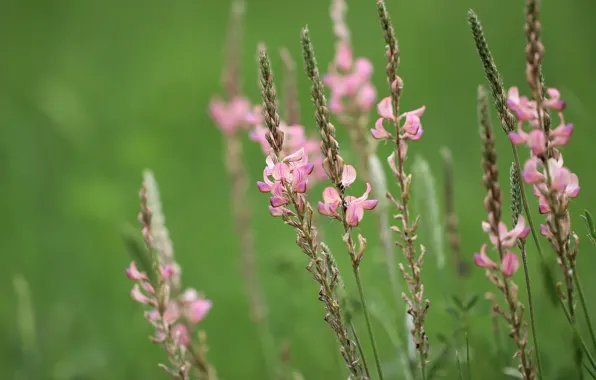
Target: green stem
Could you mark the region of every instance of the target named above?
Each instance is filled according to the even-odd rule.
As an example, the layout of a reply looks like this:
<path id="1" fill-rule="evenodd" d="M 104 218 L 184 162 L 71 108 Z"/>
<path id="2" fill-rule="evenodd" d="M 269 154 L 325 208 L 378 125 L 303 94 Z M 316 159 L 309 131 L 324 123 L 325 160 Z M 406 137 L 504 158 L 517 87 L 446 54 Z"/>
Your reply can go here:
<path id="1" fill-rule="evenodd" d="M 587 371 L 591 378 L 596 380 L 596 372 L 584 363 L 584 367 Z"/>
<path id="2" fill-rule="evenodd" d="M 471 367 L 470 359 L 469 340 L 468 335 L 466 332 L 466 359 L 467 363 L 468 379 L 472 380 Z"/>
<path id="3" fill-rule="evenodd" d="M 591 339 L 594 346 L 596 349 L 596 336 L 594 330 L 588 310 L 582 286 L 576 271 L 573 271 L 573 275 L 575 283 L 579 293 L 580 301 L 589 330 Z"/>
<path id="4" fill-rule="evenodd" d="M 354 265 L 353 268 L 356 281 L 358 289 L 363 312 L 365 319 L 370 340 L 372 347 L 378 374 L 380 380 L 383 380 L 383 375 L 380 362 L 379 355 L 377 349 L 370 319 L 366 304 L 361 281 L 358 267 Z"/>
<path id="5" fill-rule="evenodd" d="M 539 379 L 543 380 L 543 373 L 541 363 L 540 352 L 536 330 L 535 323 L 534 309 L 532 297 L 530 280 L 528 267 L 527 262 L 527 258 L 525 246 L 525 242 L 522 242 L 521 250 L 521 254 L 523 262 L 524 271 L 526 284 L 527 288 L 528 301 L 530 314 L 530 318 L 533 340 L 535 348 L 535 352 L 538 370 L 538 375 Z"/>
<path id="6" fill-rule="evenodd" d="M 571 326 L 575 337 L 581 344 L 582 348 L 594 370 L 596 370 L 596 361 L 591 354 L 585 342 L 579 333 L 576 324 L 572 320 L 572 318 L 568 310 L 566 305 L 562 299 L 560 299 L 560 303 L 563 310 L 567 319 Z"/>
<path id="7" fill-rule="evenodd" d="M 370 375 L 369 370 L 362 346 L 352 321 L 350 321 L 350 328 L 356 344 L 363 362 L 364 369 L 367 376 L 370 380 Z"/>

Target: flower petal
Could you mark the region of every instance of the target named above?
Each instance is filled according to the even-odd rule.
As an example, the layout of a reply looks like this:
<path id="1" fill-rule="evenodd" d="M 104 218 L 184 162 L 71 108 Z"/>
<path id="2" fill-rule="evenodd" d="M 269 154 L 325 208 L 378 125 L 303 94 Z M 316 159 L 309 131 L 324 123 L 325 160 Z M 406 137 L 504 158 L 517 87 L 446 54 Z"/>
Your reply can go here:
<path id="1" fill-rule="evenodd" d="M 507 252 L 503 257 L 501 264 L 501 271 L 505 277 L 511 277 L 519 268 L 519 260 L 516 254 L 511 252 Z"/>
<path id="2" fill-rule="evenodd" d="M 342 185 L 347 188 L 348 187 L 355 181 L 357 174 L 356 169 L 351 165 L 344 165 L 342 173 L 341 182 Z"/>
<path id="3" fill-rule="evenodd" d="M 391 97 L 386 97 L 380 101 L 377 107 L 378 114 L 382 117 L 388 119 L 394 119 L 392 104 L 392 100 Z"/>

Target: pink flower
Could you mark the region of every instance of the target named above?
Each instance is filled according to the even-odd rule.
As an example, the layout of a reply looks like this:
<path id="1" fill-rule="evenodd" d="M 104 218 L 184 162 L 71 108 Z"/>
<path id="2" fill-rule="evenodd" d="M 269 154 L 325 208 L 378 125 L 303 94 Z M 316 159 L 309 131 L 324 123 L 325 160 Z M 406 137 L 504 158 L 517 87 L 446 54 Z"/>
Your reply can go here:
<path id="1" fill-rule="evenodd" d="M 142 280 L 146 280 L 148 279 L 146 274 L 147 273 L 138 271 L 136 264 L 133 260 L 130 264 L 130 266 L 126 269 L 126 273 L 129 279 L 137 281 Z"/>
<path id="2" fill-rule="evenodd" d="M 573 124 L 568 124 L 566 125 L 562 124 L 550 132 L 551 142 L 552 146 L 562 146 L 566 145 L 569 141 L 572 134 L 574 128 Z"/>
<path id="3" fill-rule="evenodd" d="M 486 253 L 486 249 L 487 245 L 483 244 L 480 249 L 480 253 L 475 253 L 474 256 L 474 261 L 477 266 L 489 269 L 495 269 L 497 268 L 497 264 L 488 257 Z"/>
<path id="4" fill-rule="evenodd" d="M 163 315 L 163 319 L 169 324 L 173 324 L 174 323 L 179 319 L 181 315 L 181 311 L 180 307 L 179 302 L 178 302 L 174 300 L 170 300 L 167 305 Z"/>
<path id="5" fill-rule="evenodd" d="M 346 207 L 346 220 L 347 224 L 355 228 L 363 218 L 364 210 L 371 210 L 375 208 L 378 204 L 378 200 L 368 200 L 368 196 L 371 190 L 371 185 L 367 183 L 365 192 L 360 198 L 356 198 L 352 196 L 345 197 Z"/>
<path id="6" fill-rule="evenodd" d="M 160 275 L 161 279 L 165 281 L 166 280 L 170 278 L 174 273 L 174 268 L 170 265 L 166 265 L 164 266 L 160 266 L 159 271 L 160 269 Z"/>
<path id="7" fill-rule="evenodd" d="M 490 224 L 486 222 L 482 222 L 482 227 L 485 232 L 489 233 L 489 237 L 492 243 L 496 246 L 500 242 L 501 247 L 506 248 L 512 248 L 516 244 L 518 239 L 525 239 L 530 231 L 530 228 L 525 226 L 525 221 L 523 215 L 521 215 L 518 220 L 517 224 L 512 230 L 508 231 L 506 226 L 504 222 L 499 222 L 498 227 L 498 236 L 494 234 L 491 230 Z"/>
<path id="8" fill-rule="evenodd" d="M 239 129 L 246 127 L 248 124 L 251 107 L 250 102 L 246 99 L 242 97 L 235 97 L 227 104 L 218 98 L 213 98 L 209 105 L 209 113 L 217 127 L 221 129 L 224 134 L 229 135 L 233 134 Z"/>
<path id="9" fill-rule="evenodd" d="M 536 157 L 532 157 L 525 162 L 524 169 L 522 172 L 522 177 L 524 181 L 529 184 L 536 184 L 544 182 L 545 178 L 543 174 L 538 171 L 538 165 L 541 161 Z"/>
<path id="10" fill-rule="evenodd" d="M 353 166 L 349 165 L 344 165 L 341 178 L 341 183 L 344 188 L 348 187 L 355 181 L 357 174 L 356 170 Z"/>
<path id="11" fill-rule="evenodd" d="M 577 175 L 573 173 L 568 169 L 564 167 L 554 169 L 554 171 L 551 179 L 552 181 L 551 186 L 555 191 L 568 197 L 574 198 L 578 195 L 580 190 L 579 183 Z"/>
<path id="12" fill-rule="evenodd" d="M 422 126 L 421 125 L 420 118 L 423 114 L 425 110 L 424 105 L 420 108 L 410 112 L 406 112 L 402 117 L 406 116 L 405 117 L 405 122 L 402 128 L 405 133 L 405 138 L 411 140 L 419 140 L 423 132 Z"/>
<path id="13" fill-rule="evenodd" d="M 338 70 L 345 72 L 350 71 L 352 64 L 352 49 L 347 43 L 341 42 L 337 44 L 335 60 L 335 64 Z"/>
<path id="14" fill-rule="evenodd" d="M 340 195 L 334 187 L 326 187 L 323 192 L 323 202 L 318 202 L 318 211 L 323 215 L 331 217 L 337 219 L 342 219 L 337 211 L 337 209 L 341 203 Z"/>
<path id="15" fill-rule="evenodd" d="M 508 108 L 515 112 L 519 120 L 524 121 L 529 121 L 536 120 L 538 117 L 536 109 L 536 103 L 533 101 L 529 101 L 526 96 L 520 97 L 517 87 L 511 87 L 508 92 L 507 103 Z"/>
<path id="16" fill-rule="evenodd" d="M 189 332 L 187 328 L 184 324 L 180 323 L 172 327 L 171 331 L 172 339 L 180 345 L 183 346 L 187 346 L 189 345 L 191 341 Z"/>
<path id="17" fill-rule="evenodd" d="M 341 41 L 337 46 L 335 59 L 329 73 L 324 76 L 323 80 L 325 84 L 331 91 L 329 106 L 330 110 L 334 113 L 341 113 L 356 106 L 362 111 L 369 111 L 373 105 L 376 97 L 376 91 L 370 81 L 373 71 L 373 64 L 367 59 L 363 58 L 359 58 L 353 61 L 351 46 Z"/>
<path id="18" fill-rule="evenodd" d="M 565 103 L 564 101 L 560 99 L 560 92 L 556 89 L 552 88 L 546 89 L 546 93 L 550 97 L 544 100 L 543 105 L 548 108 L 559 111 L 563 111 L 565 107 Z"/>
<path id="19" fill-rule="evenodd" d="M 157 304 L 156 300 L 152 298 L 145 295 L 141 290 L 138 283 L 133 286 L 133 287 L 131 291 L 131 296 L 134 301 L 144 304 L 156 306 Z"/>
<path id="20" fill-rule="evenodd" d="M 383 124 L 384 118 L 380 118 L 376 121 L 374 129 L 370 129 L 371 134 L 373 138 L 378 140 L 381 139 L 391 139 L 394 137 L 389 132 L 384 129 Z"/>
<path id="21" fill-rule="evenodd" d="M 289 203 L 294 196 L 298 207 L 305 207 L 305 202 L 302 195 L 307 191 L 308 177 L 313 173 L 314 165 L 308 163 L 304 148 L 301 149 L 287 156 L 277 163 L 274 163 L 272 157 L 268 156 L 266 160 L 266 166 L 263 173 L 264 180 L 256 182 L 259 190 L 264 193 L 271 193 L 270 202 L 271 206 L 269 210 L 272 216 L 281 216 L 285 214 L 291 214 L 291 211 L 283 206 Z"/>
<path id="22" fill-rule="evenodd" d="M 546 138 L 544 132 L 539 129 L 534 129 L 528 133 L 524 132 L 520 124 L 517 132 L 509 132 L 510 141 L 515 145 L 526 144 L 531 148 L 533 155 L 542 155 L 546 150 Z M 550 145 L 554 147 L 563 146 L 567 144 L 573 131 L 573 127 L 572 123 L 567 125 L 561 125 L 549 133 L 549 137 Z"/>
<path id="23" fill-rule="evenodd" d="M 509 132 L 509 137 L 512 144 L 518 145 L 523 144 L 527 144 L 531 148 L 533 155 L 539 155 L 545 152 L 546 148 L 546 138 L 544 133 L 542 130 L 536 129 L 533 130 L 529 133 L 525 133 L 522 129 L 520 124 L 517 133 L 513 132 Z"/>
<path id="24" fill-rule="evenodd" d="M 505 277 L 511 277 L 519 268 L 520 264 L 517 255 L 511 252 L 507 252 L 503 257 L 501 264 L 501 271 Z"/>
<path id="25" fill-rule="evenodd" d="M 190 322 L 194 324 L 199 322 L 203 320 L 206 316 L 209 311 L 212 307 L 212 302 L 208 300 L 204 299 L 198 299 L 187 305 L 186 316 Z"/>
<path id="26" fill-rule="evenodd" d="M 405 117 L 405 121 L 400 130 L 403 132 L 402 139 L 409 140 L 419 140 L 423 132 L 420 119 L 425 110 L 425 105 L 413 111 L 407 112 L 399 116 L 399 120 Z M 386 97 L 378 103 L 377 110 L 380 116 L 375 125 L 375 129 L 371 129 L 372 136 L 376 139 L 390 138 L 392 136 L 383 128 L 383 124 L 384 119 L 395 121 L 395 117 L 393 109 L 391 97 Z"/>

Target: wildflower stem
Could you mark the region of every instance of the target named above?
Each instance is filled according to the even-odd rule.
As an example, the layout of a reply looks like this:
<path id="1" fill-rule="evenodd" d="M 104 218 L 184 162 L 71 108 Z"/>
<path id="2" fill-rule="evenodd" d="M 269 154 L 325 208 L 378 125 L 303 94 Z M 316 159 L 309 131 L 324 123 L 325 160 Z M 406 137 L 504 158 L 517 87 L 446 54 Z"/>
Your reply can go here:
<path id="1" fill-rule="evenodd" d="M 521 248 L 520 250 L 522 258 L 525 278 L 527 291 L 529 308 L 530 314 L 530 321 L 531 327 L 537 366 L 538 374 L 539 379 L 543 380 L 539 345 L 536 331 L 535 322 L 535 318 L 533 302 L 531 290 L 531 284 L 527 262 L 527 258 L 526 251 L 525 242 L 522 242 Z"/>
<path id="2" fill-rule="evenodd" d="M 363 312 L 365 319 L 366 324 L 372 347 L 375 360 L 375 363 L 377 367 L 377 372 L 380 380 L 383 380 L 383 375 L 380 361 L 372 328 L 364 294 L 359 272 L 359 266 L 353 266 L 354 275 L 356 280 Z M 361 356 L 364 358 L 364 355 Z"/>
<path id="3" fill-rule="evenodd" d="M 339 194 L 342 207 L 341 219 L 344 229 L 344 241 L 347 246 L 358 288 L 365 318 L 379 377 L 382 380 L 383 376 L 379 357 L 365 300 L 358 268 L 362 253 L 364 249 L 361 242 L 361 249 L 358 253 L 352 236 L 352 227 L 348 224 L 347 215 L 347 205 L 344 187 L 342 181 L 344 162 L 339 153 L 339 145 L 337 141 L 335 127 L 330 121 L 330 116 L 324 92 L 324 86 L 321 80 L 313 46 L 310 37 L 308 27 L 304 27 L 301 34 L 301 40 L 305 70 L 312 83 L 311 97 L 315 107 L 315 119 L 320 132 L 322 141 L 321 148 L 325 158 L 323 165 L 328 176 Z"/>
<path id="4" fill-rule="evenodd" d="M 573 329 L 574 337 L 578 341 L 579 341 L 593 369 L 596 370 L 596 361 L 591 354 L 585 342 L 581 336 L 577 327 L 572 321 L 571 316 L 563 299 L 559 299 L 560 303 L 565 315 L 567 320 L 572 328 Z"/>
<path id="5" fill-rule="evenodd" d="M 352 321 L 350 321 L 350 329 L 362 360 L 365 372 L 368 378 L 370 378 L 370 374 L 368 366 L 360 340 L 358 336 L 354 325 Z"/>
<path id="6" fill-rule="evenodd" d="M 585 319 L 589 329 L 591 339 L 594 346 L 596 349 L 596 337 L 590 315 L 589 314 L 582 286 L 576 271 L 574 271 L 573 276 L 578 292 L 582 308 L 584 312 Z"/>
<path id="7" fill-rule="evenodd" d="M 470 380 L 472 379 L 471 368 L 470 355 L 469 342 L 469 338 L 467 332 L 466 335 L 466 358 L 468 375 L 468 379 Z"/>

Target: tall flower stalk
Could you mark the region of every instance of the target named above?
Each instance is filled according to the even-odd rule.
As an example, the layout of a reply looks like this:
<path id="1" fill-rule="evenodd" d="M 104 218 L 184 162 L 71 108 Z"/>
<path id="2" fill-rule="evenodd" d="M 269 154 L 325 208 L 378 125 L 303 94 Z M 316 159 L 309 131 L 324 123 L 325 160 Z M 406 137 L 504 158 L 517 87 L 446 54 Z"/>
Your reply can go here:
<path id="1" fill-rule="evenodd" d="M 267 128 L 266 139 L 270 147 L 270 153 L 266 160 L 266 167 L 263 174 L 264 180 L 256 184 L 261 192 L 271 194 L 269 210 L 272 216 L 281 218 L 297 232 L 296 243 L 310 259 L 307 269 L 320 286 L 319 299 L 325 306 L 326 314 L 325 319 L 335 333 L 339 343 L 341 353 L 353 379 L 370 378 L 363 367 L 364 358 L 356 350 L 357 346 L 352 340 L 343 319 L 339 298 L 336 290 L 339 284 L 339 270 L 332 259 L 328 257 L 328 250 L 322 249 L 317 239 L 317 230 L 313 223 L 314 210 L 306 198 L 307 186 L 315 165 L 309 163 L 303 147 L 291 154 L 284 154 L 284 133 L 281 129 L 280 118 L 277 111 L 277 98 L 269 59 L 265 49 L 261 48 L 259 55 L 260 79 L 263 106 L 262 110 L 265 124 Z"/>
<path id="2" fill-rule="evenodd" d="M 395 145 L 395 150 L 387 160 L 397 181 L 400 193 L 398 198 L 387 195 L 399 211 L 395 218 L 401 223 L 391 228 L 401 239 L 396 243 L 401 249 L 407 264 L 407 270 L 403 263 L 399 265 L 407 284 L 409 294 L 401 293 L 407 305 L 407 312 L 412 318 L 413 325 L 411 332 L 419 358 L 419 364 L 422 380 L 426 379 L 426 369 L 430 348 L 424 327 L 424 323 L 430 304 L 424 297 L 424 287 L 421 276 L 421 268 L 425 254 L 425 248 L 421 245 L 419 253 L 416 246 L 418 217 L 414 218 L 410 213 L 409 205 L 412 176 L 405 171 L 405 163 L 407 156 L 408 142 L 420 140 L 423 132 L 420 119 L 425 110 L 424 106 L 416 110 L 399 114 L 399 103 L 403 88 L 403 81 L 398 75 L 400 52 L 392 23 L 384 2 L 380 0 L 377 3 L 380 20 L 386 44 L 386 56 L 387 60 L 386 71 L 390 95 L 379 102 L 378 111 L 380 116 L 371 132 L 374 138 L 392 141 Z M 394 135 L 386 130 L 383 125 L 386 121 L 394 127 Z"/>
<path id="3" fill-rule="evenodd" d="M 260 282 L 254 248 L 254 238 L 251 228 L 251 211 L 245 200 L 248 188 L 247 170 L 244 164 L 241 135 L 250 125 L 252 111 L 248 100 L 241 94 L 240 55 L 243 33 L 242 28 L 245 10 L 245 0 L 234 0 L 232 6 L 225 57 L 225 63 L 222 75 L 222 83 L 228 102 L 215 98 L 210 103 L 210 114 L 216 125 L 225 135 L 226 149 L 225 156 L 227 173 L 231 191 L 231 201 L 235 232 L 239 242 L 238 246 L 240 254 L 242 273 L 251 318 L 257 330 L 257 334 L 270 377 L 274 377 L 279 369 L 279 364 L 276 358 L 274 338 L 270 328 L 267 307 L 264 294 Z"/>
<path id="4" fill-rule="evenodd" d="M 488 193 L 484 200 L 484 205 L 488 213 L 487 221 L 482 223 L 483 230 L 488 234 L 491 242 L 498 255 L 499 262 L 497 263 L 488 256 L 486 243 L 481 247 L 480 252 L 473 255 L 476 265 L 485 268 L 487 277 L 498 289 L 503 295 L 508 309 L 504 310 L 497 303 L 493 301 L 493 311 L 503 317 L 510 326 L 510 335 L 517 347 L 515 355 L 520 360 L 519 369 L 525 380 L 531 380 L 535 378 L 536 373 L 527 344 L 527 323 L 524 319 L 524 305 L 518 300 L 518 288 L 512 277 L 519 268 L 519 261 L 517 256 L 511 249 L 529 234 L 529 227 L 525 226 L 523 215 L 519 217 L 514 229 L 508 230 L 505 223 L 501 221 L 502 207 L 502 193 L 499 183 L 494 135 L 490 121 L 488 99 L 482 86 L 478 90 L 479 118 L 483 143 L 483 156 L 482 165 L 484 170 L 483 181 Z"/>
<path id="5" fill-rule="evenodd" d="M 137 269 L 136 263 L 132 261 L 126 272 L 128 278 L 135 282 L 130 294 L 133 300 L 150 308 L 145 313 L 145 319 L 155 328 L 155 333 L 151 340 L 163 347 L 171 365 L 158 365 L 174 378 L 185 380 L 190 379 L 191 370 L 195 370 L 199 380 L 216 380 L 215 370 L 207 363 L 204 332 L 196 330 L 197 324 L 205 318 L 212 305 L 211 301 L 207 300 L 194 289 L 190 288 L 181 293 L 180 284 L 181 272 L 179 266 L 174 259 L 172 246 L 161 209 L 157 184 L 151 173 L 146 171 L 140 192 L 141 208 L 139 215 L 144 242 L 152 260 L 152 277 Z M 200 338 L 197 343 L 193 343 L 193 336 L 198 334 Z"/>
<path id="6" fill-rule="evenodd" d="M 368 59 L 361 57 L 354 59 L 349 30 L 346 20 L 347 5 L 345 0 L 332 0 L 330 10 L 336 42 L 335 57 L 329 68 L 329 72 L 323 77 L 323 82 L 331 91 L 329 106 L 330 111 L 348 131 L 353 149 L 357 154 L 359 164 L 358 167 L 364 179 L 372 183 L 375 196 L 380 200 L 375 212 L 377 219 L 380 241 L 385 260 L 392 293 L 397 306 L 401 304 L 401 293 L 397 270 L 394 244 L 390 234 L 389 216 L 389 203 L 384 196 L 388 192 L 386 176 L 380 159 L 376 152 L 378 144 L 368 132 L 369 115 L 377 96 L 377 92 L 371 82 L 373 70 L 373 65 Z"/>
<path id="7" fill-rule="evenodd" d="M 365 209 L 371 210 L 376 207 L 378 200 L 367 200 L 372 187 L 367 182 L 367 189 L 363 196 L 357 198 L 346 195 L 346 189 L 356 180 L 356 171 L 353 166 L 345 165 L 343 159 L 339 153 L 339 145 L 336 139 L 335 127 L 330 121 L 330 115 L 324 91 L 324 86 L 320 76 L 314 51 L 310 38 L 308 28 L 303 28 L 301 36 L 302 48 L 306 72 L 312 83 L 311 95 L 315 108 L 315 119 L 322 138 L 321 149 L 324 157 L 323 168 L 334 186 L 326 188 L 323 194 L 324 202 L 319 203 L 319 211 L 323 214 L 341 221 L 344 231 L 343 241 L 346 245 L 352 264 L 352 268 L 358 289 L 370 341 L 374 355 L 379 378 L 383 379 L 382 369 L 364 293 L 359 268 L 366 245 L 366 240 L 362 235 L 358 234 L 358 247 L 353 238 L 353 228 L 357 226 L 362 219 Z"/>

